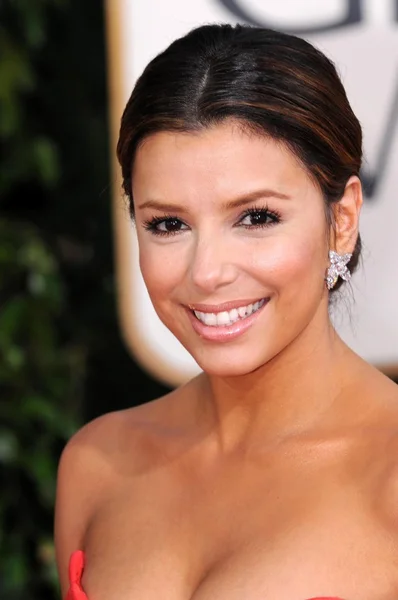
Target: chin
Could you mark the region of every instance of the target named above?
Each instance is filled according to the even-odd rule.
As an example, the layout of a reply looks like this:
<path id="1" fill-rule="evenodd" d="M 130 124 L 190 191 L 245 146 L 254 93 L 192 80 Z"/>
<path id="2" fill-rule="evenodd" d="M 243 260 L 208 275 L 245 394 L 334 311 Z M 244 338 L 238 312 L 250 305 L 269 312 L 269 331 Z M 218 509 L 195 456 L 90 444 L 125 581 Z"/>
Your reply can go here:
<path id="1" fill-rule="evenodd" d="M 198 355 L 193 354 L 194 358 L 200 367 L 207 375 L 217 377 L 233 377 L 244 376 L 254 372 L 268 362 L 271 357 L 266 358 L 255 355 L 251 351 L 251 356 L 246 355 L 244 356 L 238 352 L 233 357 L 233 353 L 227 351 L 221 347 L 216 350 L 207 352 L 203 351 Z"/>
<path id="2" fill-rule="evenodd" d="M 188 329 L 175 327 L 175 320 L 163 319 L 165 325 L 185 348 L 204 372 L 210 376 L 219 377 L 235 377 L 249 375 L 262 367 L 269 361 L 282 349 L 280 345 L 284 340 L 275 345 L 276 331 L 272 327 L 267 336 L 257 333 L 255 328 L 245 333 L 240 337 L 230 341 L 222 342 L 215 342 L 203 339 Z"/>

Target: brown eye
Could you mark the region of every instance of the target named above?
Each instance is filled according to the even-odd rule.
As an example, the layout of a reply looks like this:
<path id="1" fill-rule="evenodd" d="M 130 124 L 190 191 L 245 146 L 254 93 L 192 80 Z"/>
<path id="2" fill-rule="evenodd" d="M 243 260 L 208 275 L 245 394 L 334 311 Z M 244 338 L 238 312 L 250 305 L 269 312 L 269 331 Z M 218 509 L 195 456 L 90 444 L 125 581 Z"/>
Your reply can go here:
<path id="1" fill-rule="evenodd" d="M 280 218 L 279 215 L 267 209 L 251 209 L 245 213 L 242 218 L 239 222 L 239 224 L 247 228 L 266 227 L 280 222 Z"/>
<path id="2" fill-rule="evenodd" d="M 170 233 L 180 231 L 183 225 L 184 225 L 179 219 L 175 219 L 171 218 L 170 219 L 166 219 L 157 224 L 157 229 L 158 231 L 162 231 Z"/>
<path id="3" fill-rule="evenodd" d="M 168 217 L 166 218 L 155 218 L 144 223 L 144 227 L 148 230 L 155 235 L 162 235 L 164 236 L 173 235 L 185 230 L 189 227 L 179 219 L 175 217 Z"/>

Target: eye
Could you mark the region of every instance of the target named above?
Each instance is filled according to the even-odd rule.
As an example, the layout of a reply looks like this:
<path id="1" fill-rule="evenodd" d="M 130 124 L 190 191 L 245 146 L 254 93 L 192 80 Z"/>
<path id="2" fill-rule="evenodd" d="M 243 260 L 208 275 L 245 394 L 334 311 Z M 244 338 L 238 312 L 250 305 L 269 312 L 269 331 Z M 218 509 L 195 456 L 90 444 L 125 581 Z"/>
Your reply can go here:
<path id="1" fill-rule="evenodd" d="M 150 220 L 144 222 L 144 229 L 151 231 L 155 235 L 169 236 L 177 234 L 180 232 L 188 229 L 188 226 L 179 219 L 175 217 L 172 216 L 168 217 L 156 217 Z"/>
<path id="2" fill-rule="evenodd" d="M 280 215 L 276 211 L 271 211 L 267 208 L 258 208 L 254 207 L 247 210 L 243 215 L 239 221 L 239 225 L 241 225 L 246 228 L 262 228 L 274 225 L 281 221 Z"/>

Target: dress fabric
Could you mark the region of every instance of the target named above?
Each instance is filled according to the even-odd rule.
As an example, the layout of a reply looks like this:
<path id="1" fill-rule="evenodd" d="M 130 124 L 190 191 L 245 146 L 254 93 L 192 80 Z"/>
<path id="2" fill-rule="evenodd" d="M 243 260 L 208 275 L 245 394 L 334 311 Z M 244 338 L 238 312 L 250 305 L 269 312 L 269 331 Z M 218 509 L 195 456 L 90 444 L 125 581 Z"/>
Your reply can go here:
<path id="1" fill-rule="evenodd" d="M 69 589 L 67 594 L 65 600 L 88 600 L 87 596 L 82 588 L 81 584 L 81 580 L 85 564 L 85 556 L 82 551 L 78 550 L 73 553 L 70 558 L 69 567 Z"/>
<path id="2" fill-rule="evenodd" d="M 69 566 L 69 589 L 67 594 L 65 600 L 89 600 L 81 585 L 81 580 L 85 564 L 85 556 L 82 550 L 77 550 L 71 556 Z M 341 598 L 333 597 L 317 597 L 308 599 L 309 600 L 342 600 Z"/>

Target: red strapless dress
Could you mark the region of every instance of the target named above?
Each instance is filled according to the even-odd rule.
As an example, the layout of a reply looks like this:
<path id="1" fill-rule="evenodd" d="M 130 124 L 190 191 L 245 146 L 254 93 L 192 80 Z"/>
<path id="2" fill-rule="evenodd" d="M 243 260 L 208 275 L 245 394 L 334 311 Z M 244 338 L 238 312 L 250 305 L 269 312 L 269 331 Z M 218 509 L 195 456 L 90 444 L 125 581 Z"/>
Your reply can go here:
<path id="1" fill-rule="evenodd" d="M 89 600 L 81 585 L 81 579 L 85 564 L 85 557 L 83 552 L 79 550 L 75 552 L 71 555 L 69 567 L 69 581 L 70 587 L 65 600 Z M 307 600 L 342 600 L 341 598 L 333 597 L 315 597 Z"/>
<path id="2" fill-rule="evenodd" d="M 85 564 L 85 556 L 83 552 L 79 550 L 74 552 L 71 556 L 69 566 L 69 590 L 66 596 L 65 600 L 88 600 L 88 599 L 81 585 L 81 580 Z"/>

